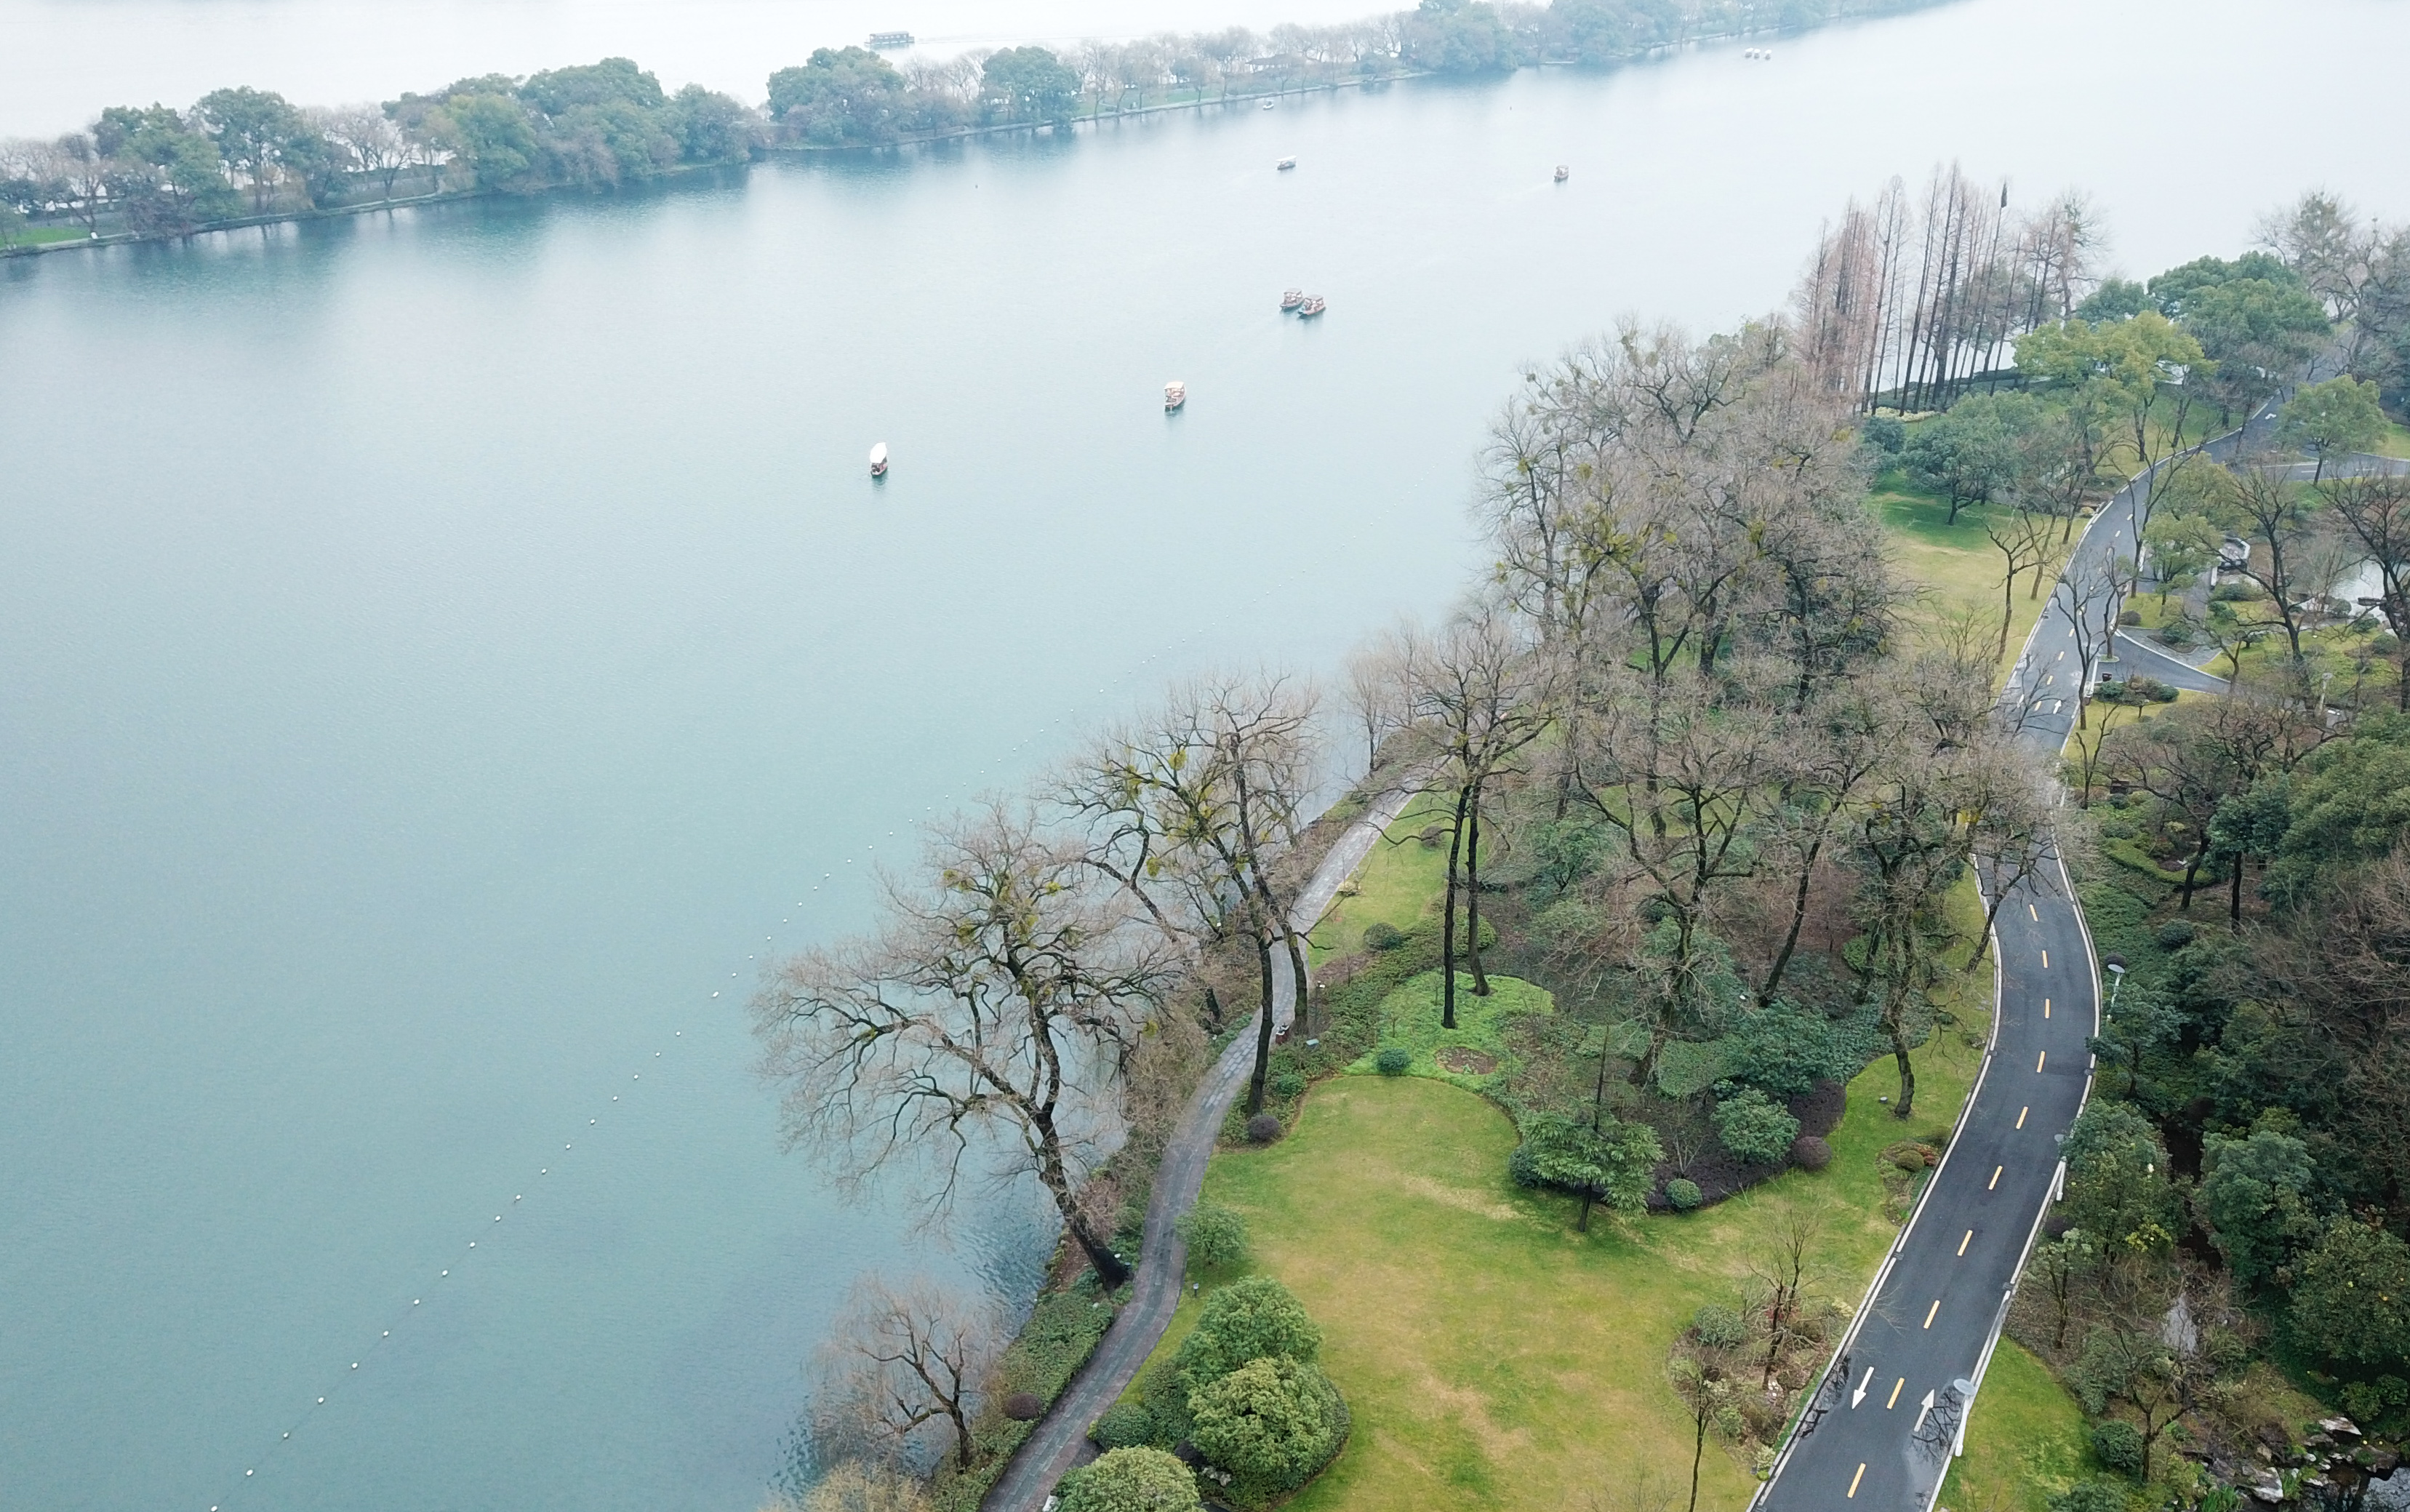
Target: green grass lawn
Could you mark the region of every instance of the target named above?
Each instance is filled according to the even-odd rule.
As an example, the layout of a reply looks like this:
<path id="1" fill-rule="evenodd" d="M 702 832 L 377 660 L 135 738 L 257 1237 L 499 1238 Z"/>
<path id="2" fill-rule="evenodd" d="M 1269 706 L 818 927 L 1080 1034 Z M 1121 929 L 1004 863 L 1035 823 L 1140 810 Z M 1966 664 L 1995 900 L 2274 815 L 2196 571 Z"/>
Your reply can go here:
<path id="1" fill-rule="evenodd" d="M 1965 1456 L 1953 1461 L 1940 1498 L 1941 1505 L 1967 1512 L 2048 1512 L 2048 1499 L 2096 1470 L 2088 1447 L 2081 1407 L 2037 1358 L 2005 1338 L 1995 1352 L 1967 1423 Z"/>
<path id="2" fill-rule="evenodd" d="M 35 245 L 87 240 L 87 233 L 80 228 L 67 227 L 18 227 L 7 232 L 5 240 L 0 240 L 0 246 L 16 245 Z"/>
<path id="3" fill-rule="evenodd" d="M 1945 1139 L 1979 1062 L 1989 974 L 1966 976 L 1951 1003 L 1958 1017 L 1919 1053 L 1919 1113 L 1901 1122 L 1876 1099 L 1896 1090 L 1887 1056 L 1853 1081 L 1827 1170 L 1789 1175 L 1698 1214 L 1622 1220 L 1598 1214 L 1588 1236 L 1573 1231 L 1574 1200 L 1515 1188 L 1504 1171 L 1516 1132 L 1495 1104 L 1436 1078 L 1343 1076 L 1310 1093 L 1293 1135 L 1270 1148 L 1228 1148 L 1214 1156 L 1203 1195 L 1247 1216 L 1256 1268 L 1279 1277 L 1298 1293 L 1326 1330 L 1324 1363 L 1350 1400 L 1356 1433 L 1335 1466 L 1290 1505 L 1300 1509 L 1582 1508 L 1590 1497 L 1654 1466 L 1673 1483 L 1687 1481 L 1688 1423 L 1662 1379 L 1665 1350 L 1702 1303 L 1736 1301 L 1768 1203 L 1797 1199 L 1827 1214 L 1817 1262 L 1828 1295 L 1852 1308 L 1896 1231 L 1885 1217 L 1878 1153 L 1900 1138 Z M 1755 1488 L 1746 1466 L 1712 1445 L 1703 1473 L 1701 1506 L 1737 1510 Z M 1196 1315 L 1185 1302 L 1156 1354 L 1173 1351 Z"/>
<path id="4" fill-rule="evenodd" d="M 1985 508 L 1972 504 L 1962 509 L 1955 523 L 1949 522 L 1946 500 L 1908 485 L 1898 472 L 1886 473 L 1870 497 L 1871 505 L 1890 534 L 1893 565 L 1909 583 L 1924 591 L 1925 603 L 1910 608 L 1911 617 L 1922 618 L 1969 608 L 1996 617 L 2002 608 L 2002 558 L 1984 531 Z M 2048 583 L 2037 596 L 2026 574 L 2016 587 L 2001 673 L 2012 666 L 2027 634 L 2048 600 Z"/>
<path id="5" fill-rule="evenodd" d="M 2388 418 L 2386 434 L 2374 449 L 2379 454 L 2389 457 L 2410 458 L 2410 428 Z"/>
<path id="6" fill-rule="evenodd" d="M 1360 951 L 1363 930 L 1377 921 L 1404 930 L 1435 911 L 1445 882 L 1446 847 L 1425 848 L 1417 837 L 1424 829 L 1451 819 L 1450 804 L 1437 795 L 1426 793 L 1411 801 L 1333 905 L 1310 933 L 1311 965 L 1317 967 L 1329 959 Z"/>

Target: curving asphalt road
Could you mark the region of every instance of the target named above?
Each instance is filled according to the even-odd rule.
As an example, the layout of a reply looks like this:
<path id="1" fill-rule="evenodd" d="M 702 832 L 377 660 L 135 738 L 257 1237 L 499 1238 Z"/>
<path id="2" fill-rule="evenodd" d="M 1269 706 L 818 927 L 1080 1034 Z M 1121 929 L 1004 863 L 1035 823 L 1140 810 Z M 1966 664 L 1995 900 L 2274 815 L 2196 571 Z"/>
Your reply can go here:
<path id="1" fill-rule="evenodd" d="M 1131 1301 L 1121 1308 L 1094 1354 L 1022 1447 L 982 1503 L 982 1512 L 1038 1512 L 1062 1476 L 1095 1454 L 1085 1435 L 1095 1421 L 1124 1391 L 1160 1339 L 1177 1306 L 1185 1263 L 1184 1246 L 1172 1224 L 1194 1204 L 1225 1118 L 1252 1069 L 1255 1039 L 1253 1016 L 1248 1029 L 1232 1041 L 1201 1083 L 1165 1152 L 1153 1187 Z M 1398 790 L 1379 795 L 1337 840 L 1299 897 L 1294 914 L 1301 930 L 1316 923 L 1420 786 L 1408 779 Z M 1271 1009 L 1277 1027 L 1294 1016 L 1294 986 L 1288 971 L 1276 971 Z"/>
<path id="2" fill-rule="evenodd" d="M 2091 942 L 2064 867 L 2054 858 L 2041 876 L 2021 882 L 1997 915 L 1995 943 L 1996 1010 L 1985 1063 L 1951 1143 L 1754 1505 L 1765 1512 L 1924 1512 L 1934 1505 L 2006 1316 L 2019 1271 L 2064 1176 L 2057 1148 L 2088 1096 L 2091 1063 L 2085 1041 L 2098 1031 L 2100 990 Z M 1999 703 L 1999 718 L 2039 754 L 2055 756 L 2074 725 L 2080 682 L 2099 669 L 2083 667 L 2064 607 L 2054 598 L 2036 625 Z M 2111 556 L 2136 555 L 2139 502 L 2156 467 L 2130 481 L 2089 523 L 2064 572 L 2090 568 Z M 2212 457 L 2227 460 L 2272 427 L 2273 401 L 2240 429 L 2207 444 Z M 2177 662 L 2165 679 L 2184 686 L 2224 685 Z"/>

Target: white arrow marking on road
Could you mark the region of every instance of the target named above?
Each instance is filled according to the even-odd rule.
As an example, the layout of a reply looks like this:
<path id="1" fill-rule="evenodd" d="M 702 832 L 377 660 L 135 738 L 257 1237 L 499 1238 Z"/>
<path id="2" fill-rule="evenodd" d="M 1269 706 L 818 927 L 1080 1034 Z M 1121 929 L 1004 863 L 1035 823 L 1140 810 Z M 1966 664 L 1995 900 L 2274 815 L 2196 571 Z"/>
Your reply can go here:
<path id="1" fill-rule="evenodd" d="M 1872 1366 L 1866 1368 L 1866 1375 L 1851 1394 L 1851 1405 L 1853 1409 L 1861 1403 L 1868 1390 L 1874 1371 Z"/>
<path id="2" fill-rule="evenodd" d="M 1923 1423 L 1936 1403 L 1936 1392 L 1929 1389 L 1923 1400 L 1915 1425 L 1912 1426 L 1911 1433 L 1921 1430 Z"/>

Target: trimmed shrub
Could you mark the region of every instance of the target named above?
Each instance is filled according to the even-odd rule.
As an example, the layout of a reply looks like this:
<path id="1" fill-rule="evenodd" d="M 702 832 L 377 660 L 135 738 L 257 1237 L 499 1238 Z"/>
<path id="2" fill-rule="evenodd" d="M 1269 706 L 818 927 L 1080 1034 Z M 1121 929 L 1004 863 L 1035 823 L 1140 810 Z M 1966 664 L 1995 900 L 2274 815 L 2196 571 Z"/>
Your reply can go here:
<path id="1" fill-rule="evenodd" d="M 1293 1069 L 1280 1070 L 1269 1079 L 1269 1088 L 1274 1095 L 1285 1098 L 1294 1098 L 1303 1095 L 1309 1083 L 1302 1072 Z"/>
<path id="2" fill-rule="evenodd" d="M 1187 1246 L 1187 1257 L 1192 1265 L 1212 1268 L 1233 1266 L 1246 1259 L 1250 1247 L 1243 1219 L 1234 1210 L 1216 1204 L 1201 1201 L 1174 1222 L 1175 1231 Z"/>
<path id="3" fill-rule="evenodd" d="M 1198 1512 L 1201 1505 L 1192 1472 L 1173 1455 L 1157 1449 L 1132 1447 L 1113 1449 L 1096 1461 L 1067 1475 L 1059 1485 L 1059 1512 Z"/>
<path id="4" fill-rule="evenodd" d="M 1830 1143 L 1823 1138 L 1810 1135 L 1802 1135 L 1793 1141 L 1791 1149 L 1791 1158 L 1793 1164 L 1808 1171 L 1821 1171 L 1830 1165 L 1833 1154 Z"/>
<path id="5" fill-rule="evenodd" d="M 2121 627 L 2136 627 L 2141 625 L 2141 616 L 2139 610 L 2129 608 L 2120 611 L 2117 621 Z"/>
<path id="6" fill-rule="evenodd" d="M 1177 1359 L 1166 1356 L 1147 1366 L 1140 1380 L 1140 1398 L 1148 1411 L 1156 1437 L 1153 1441 L 1161 1446 L 1174 1446 L 1189 1438 L 1192 1425 L 1187 1407 L 1188 1395 Z"/>
<path id="7" fill-rule="evenodd" d="M 1193 1410 L 1196 1392 L 1249 1361 L 1277 1356 L 1310 1363 L 1316 1358 L 1323 1335 L 1296 1297 L 1274 1278 L 1258 1275 L 1245 1278 L 1206 1296 L 1199 1320 L 1174 1355 Z"/>
<path id="8" fill-rule="evenodd" d="M 1023 1391 L 1009 1394 L 1002 1404 L 1003 1415 L 1012 1421 L 1034 1421 L 1042 1417 L 1046 1410 L 1046 1403 L 1035 1393 Z"/>
<path id="9" fill-rule="evenodd" d="M 1090 1431 L 1089 1436 L 1101 1449 L 1110 1450 L 1146 1445 L 1152 1442 L 1155 1431 L 1153 1417 L 1143 1405 L 1135 1402 L 1118 1402 L 1106 1410 Z"/>
<path id="10" fill-rule="evenodd" d="M 1784 1160 L 1800 1131 L 1797 1120 L 1760 1091 L 1748 1087 L 1731 1098 L 1720 1100 L 1712 1119 L 1722 1144 L 1735 1156 L 1755 1165 Z"/>
<path id="11" fill-rule="evenodd" d="M 1711 1348 L 1723 1349 L 1735 1348 L 1747 1342 L 1749 1330 L 1740 1315 L 1731 1308 L 1710 1303 L 1701 1306 L 1694 1316 L 1691 1331 L 1700 1344 Z"/>
<path id="12" fill-rule="evenodd" d="M 1697 1184 L 1686 1178 L 1676 1177 L 1666 1182 L 1664 1188 L 1665 1199 L 1669 1206 L 1677 1211 L 1687 1212 L 1697 1208 L 1703 1200 L 1703 1193 Z"/>
<path id="13" fill-rule="evenodd" d="M 2093 1478 L 2076 1484 L 2065 1491 L 2051 1497 L 2048 1504 L 2051 1512 L 2126 1512 L 2127 1490 L 2116 1482 L 2106 1478 Z"/>
<path id="14" fill-rule="evenodd" d="M 2143 1444 L 2139 1431 L 2128 1423 L 2112 1419 L 2095 1423 L 2089 1436 L 2095 1457 L 2105 1469 L 2130 1478 L 2140 1478 L 2143 1465 Z"/>
<path id="15" fill-rule="evenodd" d="M 1410 1051 L 1402 1047 L 1391 1046 L 1381 1049 L 1375 1058 L 1375 1068 L 1381 1075 L 1393 1077 L 1404 1075 L 1412 1065 L 1413 1056 Z"/>
<path id="16" fill-rule="evenodd" d="M 1191 1394 L 1192 1441 L 1211 1464 L 1231 1473 L 1238 1488 L 1258 1494 L 1294 1490 L 1333 1459 L 1343 1442 L 1343 1418 L 1339 1391 L 1316 1366 L 1284 1357 L 1257 1358 Z"/>
<path id="17" fill-rule="evenodd" d="M 2197 937 L 2197 926 L 2188 920 L 2169 920 L 2159 925 L 2156 932 L 2156 938 L 2163 948 L 2172 951 L 2189 944 Z"/>
<path id="18" fill-rule="evenodd" d="M 1386 922 L 1377 921 L 1364 928 L 1361 941 L 1368 952 L 1385 952 L 1395 949 L 1403 944 L 1407 938 L 1406 934 L 1396 926 Z"/>
<path id="19" fill-rule="evenodd" d="M 1249 1118 L 1244 1126 L 1246 1138 L 1255 1143 L 1269 1143 L 1278 1139 L 1284 1130 L 1279 1117 L 1269 1112 L 1260 1112 Z"/>

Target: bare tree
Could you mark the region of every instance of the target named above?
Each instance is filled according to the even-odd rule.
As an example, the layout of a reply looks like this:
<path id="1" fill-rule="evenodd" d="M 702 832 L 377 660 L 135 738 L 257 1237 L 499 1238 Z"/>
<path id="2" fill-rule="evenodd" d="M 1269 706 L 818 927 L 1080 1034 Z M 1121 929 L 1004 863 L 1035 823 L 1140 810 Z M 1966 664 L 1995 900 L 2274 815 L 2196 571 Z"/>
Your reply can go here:
<path id="1" fill-rule="evenodd" d="M 1136 928 L 1124 894 L 1105 889 L 1081 849 L 1043 835 L 1026 815 L 1001 806 L 932 834 L 917 880 L 884 879 L 883 921 L 875 934 L 808 952 L 780 965 L 752 1001 L 762 1075 L 781 1088 L 785 1145 L 804 1148 L 843 1183 L 858 1184 L 900 1163 L 935 1172 L 929 1214 L 941 1214 L 975 1166 L 992 1163 L 1001 1174 L 1034 1174 L 1053 1199 L 1070 1236 L 1109 1287 L 1130 1273 L 1076 1201 L 1082 1176 L 1115 1127 L 1119 1093 L 1130 1052 L 1169 985 L 1174 962 L 1154 933 Z"/>
<path id="2" fill-rule="evenodd" d="M 2014 618 L 2013 591 L 2020 575 L 2032 573 L 2037 586 L 2054 554 L 2046 519 L 2033 512 L 2021 508 L 2011 511 L 2005 517 L 1996 512 L 1983 522 L 1987 535 L 2003 556 L 2002 608 L 1994 657 L 1996 661 L 2006 653 L 2009 632 Z"/>
<path id="3" fill-rule="evenodd" d="M 1414 705 L 1423 736 L 1447 762 L 1445 781 L 1456 790 L 1446 874 L 1442 932 L 1443 1025 L 1456 1027 L 1456 922 L 1460 876 L 1466 920 L 1466 952 L 1475 996 L 1489 995 L 1479 946 L 1480 814 L 1486 791 L 1545 727 L 1538 661 L 1514 632 L 1500 606 L 1479 601 L 1454 618 L 1438 634 L 1416 643 L 1412 662 Z"/>
<path id="4" fill-rule="evenodd" d="M 920 1479 L 900 1469 L 850 1459 L 830 1467 L 798 1504 L 780 1496 L 763 1508 L 762 1512 L 930 1512 L 930 1502 Z"/>
<path id="5" fill-rule="evenodd" d="M 1378 764 L 1381 747 L 1392 735 L 1407 728 L 1413 721 L 1413 699 L 1409 680 L 1412 654 L 1411 631 L 1393 631 L 1367 642 L 1349 654 L 1345 665 L 1345 704 L 1364 744 L 1365 766 L 1368 772 Z"/>
<path id="6" fill-rule="evenodd" d="M 1802 1328 L 1808 1287 L 1812 1278 L 1814 1251 L 1823 1238 L 1826 1223 L 1822 1210 L 1786 1197 L 1777 1199 L 1768 1212 L 1757 1249 L 1749 1259 L 1749 1272 L 1762 1293 L 1762 1309 L 1766 1333 L 1766 1347 L 1762 1365 L 1760 1389 L 1770 1388 L 1784 1355 L 1808 1338 Z"/>
<path id="7" fill-rule="evenodd" d="M 1299 1013 L 1305 1013 L 1312 999 L 1301 931 L 1295 917 L 1295 883 L 1281 864 L 1296 846 L 1319 765 L 1313 689 L 1283 675 L 1210 676 L 1181 687 L 1153 721 L 1106 736 L 1077 766 L 1059 796 L 1099 837 L 1090 862 L 1116 879 L 1168 936 L 1201 928 L 1216 939 L 1232 927 L 1242 927 L 1257 953 L 1260 990 L 1256 1060 L 1246 1106 L 1251 1116 L 1262 1104 L 1272 1035 L 1273 952 L 1283 950 L 1289 960 Z"/>
<path id="8" fill-rule="evenodd" d="M 379 182 L 383 200 L 392 201 L 396 180 L 414 163 L 411 143 L 399 125 L 373 102 L 336 108 L 323 112 L 312 122 L 329 140 L 350 155 L 359 171 Z"/>
<path id="9" fill-rule="evenodd" d="M 2267 592 L 2272 620 L 2261 623 L 2281 631 L 2287 640 L 2292 663 L 2297 669 L 2302 664 L 2305 603 L 2301 601 L 2300 577 L 2312 533 L 2310 516 L 2320 502 L 2319 495 L 2284 476 L 2282 468 L 2250 465 L 2229 471 L 2233 486 L 2226 491 L 2226 501 L 2243 520 L 2255 547 L 2240 571 Z"/>
<path id="10" fill-rule="evenodd" d="M 2335 517 L 2377 573 L 2379 589 L 2374 604 L 2395 638 L 2398 708 L 2410 714 L 2410 478 L 2390 474 L 2333 480 L 2325 492 Z"/>
<path id="11" fill-rule="evenodd" d="M 815 1437 L 822 1443 L 856 1446 L 873 1462 L 909 1463 L 924 1430 L 951 1437 L 949 1450 L 958 1468 L 968 1468 L 976 1455 L 972 1430 L 1005 1334 L 989 1300 L 966 1298 L 922 1275 L 893 1284 L 867 1273 L 856 1282 L 828 1338 L 817 1351 L 813 1412 Z"/>

